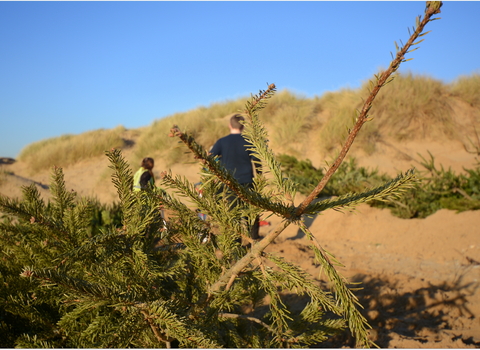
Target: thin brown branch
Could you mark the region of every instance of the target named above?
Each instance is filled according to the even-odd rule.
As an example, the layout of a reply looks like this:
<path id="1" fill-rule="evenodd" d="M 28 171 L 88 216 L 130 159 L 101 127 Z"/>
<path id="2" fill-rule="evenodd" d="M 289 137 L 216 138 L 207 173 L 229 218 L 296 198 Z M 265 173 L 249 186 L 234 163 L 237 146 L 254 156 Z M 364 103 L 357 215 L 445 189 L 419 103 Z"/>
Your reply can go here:
<path id="1" fill-rule="evenodd" d="M 234 275 L 232 275 L 225 288 L 225 290 L 229 290 L 233 284 L 237 276 L 236 274 Z"/>
<path id="2" fill-rule="evenodd" d="M 219 313 L 218 315 L 219 317 L 228 318 L 240 319 L 244 319 L 255 322 L 261 325 L 267 329 L 272 333 L 275 333 L 275 330 L 270 327 L 270 326 L 259 319 L 252 317 L 243 315 L 227 313 Z"/>
<path id="3" fill-rule="evenodd" d="M 225 285 L 230 281 L 231 277 L 237 275 L 249 264 L 258 256 L 264 251 L 266 247 L 272 243 L 284 230 L 287 227 L 293 222 L 289 220 L 285 220 L 277 225 L 276 229 L 271 232 L 260 241 L 252 246 L 251 251 L 239 260 L 233 267 L 226 271 L 210 289 L 209 294 L 211 294 L 218 291 Z"/>
<path id="4" fill-rule="evenodd" d="M 152 320 L 150 316 L 146 310 L 141 310 L 141 313 L 144 315 L 145 319 L 149 325 L 153 332 L 156 338 L 159 342 L 163 342 L 165 343 L 167 348 L 171 348 L 171 341 L 175 340 L 174 339 L 165 337 Z"/>
<path id="5" fill-rule="evenodd" d="M 252 109 L 270 93 L 270 92 L 275 90 L 276 88 L 275 84 L 270 84 L 267 89 L 268 90 L 262 91 L 260 91 L 260 95 L 257 96 L 250 106 L 251 108 Z M 251 117 L 250 113 L 247 112 L 247 114 L 250 118 L 251 120 Z"/>
<path id="6" fill-rule="evenodd" d="M 296 213 L 297 216 L 301 215 L 309 204 L 319 195 L 345 158 L 361 128 L 368 120 L 368 114 L 376 97 L 380 90 L 389 80 L 393 73 L 397 71 L 401 63 L 405 61 L 405 56 L 411 47 L 422 33 L 426 24 L 432 20 L 431 17 L 436 14 L 440 13 L 441 2 L 427 2 L 427 6 L 424 19 L 420 22 L 415 31 L 410 37 L 406 44 L 398 51 L 395 58 L 391 63 L 388 69 L 379 76 L 376 83 L 371 90 L 369 95 L 364 103 L 356 122 L 338 156 L 335 161 L 331 166 L 315 188 L 303 202 L 298 207 Z"/>

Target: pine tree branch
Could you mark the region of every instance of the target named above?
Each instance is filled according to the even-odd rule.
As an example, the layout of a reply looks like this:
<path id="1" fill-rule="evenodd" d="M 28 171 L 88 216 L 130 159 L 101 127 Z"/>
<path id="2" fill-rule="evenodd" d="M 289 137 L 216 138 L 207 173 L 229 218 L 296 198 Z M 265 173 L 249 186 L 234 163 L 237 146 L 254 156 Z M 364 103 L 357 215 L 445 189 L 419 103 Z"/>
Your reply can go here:
<path id="1" fill-rule="evenodd" d="M 343 196 L 338 199 L 325 201 L 312 205 L 307 208 L 306 212 L 311 213 L 316 213 L 329 208 L 349 206 L 350 203 L 356 204 L 375 199 L 380 200 L 386 197 L 393 195 L 395 190 L 397 191 L 411 186 L 414 176 L 413 168 L 404 175 L 406 176 L 401 175 L 387 184 L 361 194 Z M 210 293 L 214 293 L 220 290 L 222 286 L 231 284 L 231 279 L 240 274 L 240 272 L 265 250 L 265 248 L 273 242 L 291 223 L 297 221 L 285 219 L 273 230 L 259 242 L 252 246 L 252 250 L 239 260 L 231 269 L 226 271 L 210 289 Z"/>
<path id="2" fill-rule="evenodd" d="M 76 193 L 67 191 L 66 187 L 62 168 L 54 166 L 51 177 L 51 183 L 50 190 L 52 194 L 53 198 L 52 206 L 55 213 L 56 219 L 56 225 L 63 227 L 65 211 L 69 208 L 72 208 L 74 201 L 76 197 Z"/>
<path id="3" fill-rule="evenodd" d="M 394 179 L 384 184 L 377 187 L 358 194 L 353 193 L 344 195 L 337 198 L 330 198 L 310 205 L 305 208 L 304 214 L 314 215 L 319 213 L 328 209 L 332 209 L 336 210 L 340 208 L 344 209 L 351 208 L 361 203 L 365 203 L 372 200 L 377 200 L 381 201 L 388 200 L 392 200 L 392 198 L 396 198 L 407 189 L 414 187 L 414 184 L 417 180 L 414 169 L 410 169 L 404 174 L 400 174 Z"/>
<path id="4" fill-rule="evenodd" d="M 267 234 L 263 239 L 252 246 L 251 251 L 244 256 L 233 266 L 222 275 L 209 289 L 208 294 L 211 295 L 219 291 L 226 285 L 233 275 L 237 275 L 257 257 L 259 257 L 266 248 L 269 245 L 283 232 L 285 228 L 289 226 L 293 222 L 286 219 L 277 225 L 276 229 Z"/>
<path id="5" fill-rule="evenodd" d="M 394 59 L 390 64 L 389 68 L 383 72 L 379 77 L 376 74 L 377 80 L 375 84 L 371 83 L 371 90 L 369 95 L 364 103 L 356 122 L 353 128 L 350 132 L 345 143 L 342 148 L 339 155 L 315 188 L 299 206 L 296 210 L 296 216 L 303 214 L 308 205 L 319 195 L 345 158 L 361 128 L 366 122 L 370 120 L 368 114 L 376 97 L 383 86 L 392 81 L 391 77 L 398 69 L 402 62 L 406 62 L 405 56 L 413 45 L 418 44 L 414 42 L 421 36 L 427 33 L 422 33 L 426 25 L 433 20 L 431 17 L 436 14 L 440 13 L 440 8 L 443 2 L 432 2 L 428 1 L 425 11 L 425 16 L 422 21 L 418 23 L 415 31 L 404 46 L 399 49 Z"/>
<path id="6" fill-rule="evenodd" d="M 216 157 L 206 154 L 202 147 L 197 143 L 193 137 L 185 132 L 180 131 L 179 127 L 174 125 L 170 131 L 170 137 L 177 137 L 185 144 L 204 167 L 208 168 L 208 171 L 215 176 L 230 189 L 235 193 L 238 198 L 245 202 L 263 209 L 269 211 L 276 213 L 285 217 L 291 217 L 293 213 L 293 206 L 287 206 L 282 203 L 272 201 L 271 197 L 262 196 L 261 194 L 255 191 L 252 191 L 240 185 L 236 179 L 227 171 L 223 165 L 216 161 Z"/>
<path id="7" fill-rule="evenodd" d="M 286 288 L 299 290 L 306 293 L 310 296 L 311 300 L 317 302 L 326 309 L 332 311 L 338 315 L 342 315 L 342 311 L 338 306 L 330 293 L 326 293 L 319 289 L 317 287 L 310 275 L 298 266 L 287 261 L 281 257 L 275 256 L 272 254 L 265 254 L 266 257 L 277 266 L 278 266 L 281 272 L 277 272 L 278 276 L 282 274 Z"/>
<path id="8" fill-rule="evenodd" d="M 361 128 L 369 119 L 368 113 L 370 110 L 375 99 L 381 88 L 391 81 L 390 77 L 397 71 L 401 63 L 406 61 L 404 57 L 409 51 L 410 47 L 415 44 L 415 40 L 422 35 L 423 30 L 427 23 L 431 21 L 432 16 L 440 12 L 441 3 L 430 4 L 428 2 L 424 19 L 418 23 L 415 31 L 405 45 L 398 51 L 395 59 L 391 62 L 390 67 L 379 76 L 368 97 L 364 104 L 355 124 L 346 141 L 338 157 L 312 192 L 295 210 L 295 215 L 291 216 L 283 216 L 287 218 L 279 224 L 276 229 L 271 232 L 263 239 L 252 247 L 251 251 L 242 258 L 231 268 L 222 275 L 212 286 L 209 291 L 209 295 L 219 291 L 233 276 L 237 275 L 257 257 L 287 227 L 297 218 L 304 214 L 308 207 L 324 188 L 327 183 L 339 167 L 345 158 Z M 364 323 L 361 318 L 354 318 L 350 324 L 353 332 L 357 337 L 357 341 L 366 345 L 370 342 L 362 335 L 365 335 Z M 339 281 L 340 290 L 343 290 L 347 300 L 351 300 L 355 300 L 355 296 L 349 296 L 351 292 L 345 292 L 347 290 L 343 282 Z M 331 275 L 334 280 L 339 276 Z M 352 301 L 347 302 L 353 306 Z"/>
<path id="9" fill-rule="evenodd" d="M 241 319 L 245 319 L 256 323 L 259 324 L 265 328 L 270 332 L 273 334 L 276 334 L 276 331 L 273 329 L 267 324 L 259 319 L 254 317 L 236 314 L 219 312 L 218 315 L 219 318 L 226 318 Z"/>
<path id="10" fill-rule="evenodd" d="M 166 348 L 171 348 L 171 342 L 175 340 L 175 339 L 170 337 L 166 337 L 158 328 L 152 320 L 151 316 L 150 316 L 146 310 L 141 310 L 140 312 L 144 315 L 145 319 L 152 330 L 155 336 L 159 342 L 164 342 L 166 346 Z"/>
<path id="11" fill-rule="evenodd" d="M 307 237 L 312 243 L 316 258 L 322 266 L 329 280 L 333 283 L 337 302 L 335 306 L 341 310 L 341 315 L 348 315 L 347 321 L 350 329 L 356 340 L 358 346 L 364 347 L 375 344 L 368 339 L 367 334 L 367 328 L 371 328 L 366 319 L 358 310 L 357 306 L 361 306 L 357 298 L 347 286 L 347 282 L 345 278 L 339 274 L 334 265 L 339 265 L 338 261 L 321 247 L 318 241 L 303 222 L 300 227 Z M 334 259 L 333 263 L 331 259 Z"/>
<path id="12" fill-rule="evenodd" d="M 278 193 L 272 193 L 264 195 L 274 201 L 280 194 L 293 208 L 294 204 L 293 198 L 295 193 L 295 187 L 293 183 L 290 179 L 286 179 L 283 175 L 281 166 L 274 155 L 273 151 L 269 147 L 268 134 L 264 126 L 260 121 L 258 113 L 265 106 L 267 101 L 273 96 L 276 89 L 275 84 L 270 84 L 266 91 L 252 97 L 252 101 L 247 101 L 245 112 L 248 118 L 242 133 L 247 141 L 248 141 L 254 146 L 249 149 L 261 161 L 262 169 L 262 176 L 255 176 L 255 184 L 266 183 L 265 174 L 272 173 L 271 183 Z M 292 215 L 288 212 L 287 217 Z M 263 184 L 263 188 L 267 184 Z"/>
<path id="13" fill-rule="evenodd" d="M 0 195 L 0 208 L 4 212 L 15 216 L 22 219 L 32 225 L 40 225 L 48 230 L 48 237 L 52 237 L 60 244 L 65 241 L 62 238 L 68 237 L 68 233 L 63 226 L 58 224 L 57 215 L 54 217 L 48 213 L 46 204 L 41 198 L 37 188 L 33 184 L 22 188 L 24 198 L 20 201 L 16 199 L 11 199 L 5 196 Z"/>
<path id="14" fill-rule="evenodd" d="M 148 319 L 154 324 L 160 338 L 171 342 L 175 339 L 186 341 L 187 340 L 194 344 L 194 348 L 220 348 L 219 344 L 213 340 L 208 338 L 200 329 L 196 327 L 195 323 L 189 322 L 189 318 L 181 316 L 176 313 L 171 311 L 166 306 L 170 301 L 163 302 L 156 301 L 149 303 L 134 303 L 132 306 L 141 312 L 144 316 L 148 315 Z"/>

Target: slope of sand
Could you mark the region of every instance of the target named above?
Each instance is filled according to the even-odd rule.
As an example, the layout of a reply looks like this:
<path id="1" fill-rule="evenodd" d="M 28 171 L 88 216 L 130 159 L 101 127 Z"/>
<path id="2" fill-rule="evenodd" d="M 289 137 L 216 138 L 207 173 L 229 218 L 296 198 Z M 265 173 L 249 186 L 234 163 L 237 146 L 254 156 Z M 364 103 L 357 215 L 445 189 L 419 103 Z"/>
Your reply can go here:
<path id="1" fill-rule="evenodd" d="M 479 231 L 480 211 L 457 213 L 444 209 L 425 219 L 404 220 L 394 217 L 387 211 L 361 205 L 353 212 L 341 212 L 329 211 L 310 220 L 307 224 L 322 247 L 336 257 L 344 266 L 337 270 L 351 282 L 361 282 L 362 290 L 356 293 L 365 309 L 363 313 L 373 327 L 372 338 L 380 347 L 417 348 L 453 348 L 476 347 L 480 346 L 480 294 L 478 289 L 480 285 L 480 236 Z M 296 228 L 292 227 L 283 232 L 276 244 L 269 247 L 269 251 L 274 251 L 297 263 L 314 276 L 318 277 L 318 267 L 313 264 L 313 254 L 306 246 L 308 241 Z M 346 344 L 353 346 L 344 336 L 328 346 L 336 347 Z M 266 226 L 261 233 L 267 233 L 271 228 Z"/>
<path id="2" fill-rule="evenodd" d="M 343 212 L 327 211 L 313 218 L 307 218 L 306 223 L 320 244 L 343 264 L 338 270 L 351 282 L 361 282 L 362 290 L 355 292 L 364 308 L 363 313 L 372 326 L 371 336 L 380 347 L 415 348 L 480 348 L 480 211 L 457 213 L 443 209 L 425 219 L 403 220 L 392 216 L 389 211 L 372 208 L 367 205 L 361 205 L 353 212 Z M 371 157 L 352 150 L 360 165 L 372 168 L 394 175 L 407 170 L 413 166 L 420 168 L 421 159 L 417 153 L 427 156 L 427 149 L 435 156 L 436 164 L 459 172 L 465 168 L 473 168 L 478 161 L 475 155 L 467 152 L 460 143 L 423 142 L 385 143 L 378 145 L 376 153 Z M 105 156 L 82 162 L 64 170 L 67 188 L 77 191 L 80 195 L 93 196 L 104 202 L 115 200 L 115 189 L 109 180 L 108 163 Z M 313 255 L 304 236 L 293 226 L 286 229 L 267 250 L 277 253 L 298 264 L 314 276 L 318 276 L 319 270 L 313 261 Z M 0 164 L 0 193 L 13 197 L 20 196 L 20 186 L 36 183 L 40 192 L 48 197 L 49 171 L 29 175 L 26 165 L 19 162 L 12 164 Z M 191 181 L 197 182 L 198 166 L 176 164 L 171 168 L 173 173 L 185 176 Z M 352 340 L 345 334 L 326 344 L 327 347 L 352 346 Z M 277 217 L 269 217 L 270 226 L 262 227 L 260 233 L 264 235 L 274 228 L 279 221 Z M 161 160 L 156 160 L 155 174 L 167 169 Z M 312 154 L 310 158 L 315 166 L 323 166 L 321 157 Z"/>

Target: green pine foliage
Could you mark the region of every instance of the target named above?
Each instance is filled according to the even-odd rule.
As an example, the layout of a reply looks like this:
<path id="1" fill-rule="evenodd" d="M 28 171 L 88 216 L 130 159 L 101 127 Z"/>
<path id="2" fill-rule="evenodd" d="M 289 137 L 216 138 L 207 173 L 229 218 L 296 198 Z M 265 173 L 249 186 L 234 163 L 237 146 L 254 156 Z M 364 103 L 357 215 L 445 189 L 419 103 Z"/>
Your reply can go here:
<path id="1" fill-rule="evenodd" d="M 228 210 L 217 196 L 218 184 L 211 183 L 204 187 L 205 196 L 199 198 L 192 184 L 183 179 L 166 176 L 163 185 L 175 188 L 178 193 L 193 199 L 212 217 L 211 221 L 200 220 L 197 213 L 163 191 L 154 190 L 137 194 L 131 191 L 132 172 L 118 150 L 108 153 L 116 173 L 113 180 L 121 200 L 122 226 L 106 225 L 98 230 L 91 230 L 92 218 L 98 216 L 95 202 L 81 199 L 64 187 L 62 169 L 54 168 L 52 183 L 53 200 L 46 204 L 33 186 L 24 188 L 24 197 L 21 201 L 0 197 L 2 212 L 16 215 L 17 221 L 6 216 L 1 226 L 1 238 L 4 243 L 4 258 L 1 265 L 2 281 L 1 298 L 3 331 L 8 337 L 3 340 L 3 347 L 73 347 L 77 348 L 94 347 L 165 347 L 173 342 L 182 347 L 265 347 L 306 346 L 318 343 L 345 327 L 344 319 L 330 319 L 325 316 L 326 310 L 342 313 L 331 294 L 320 289 L 312 278 L 292 264 L 274 256 L 261 256 L 240 274 L 229 289 L 213 291 L 211 286 L 247 252 L 248 248 L 234 241 L 239 236 L 248 234 L 242 220 L 245 212 Z M 278 291 L 293 291 L 311 296 L 312 300 L 301 313 L 290 312 Z M 270 297 L 270 309 L 261 318 L 242 312 L 247 307 L 261 306 L 266 295 Z M 166 228 L 161 215 L 160 207 L 166 207 L 176 213 L 169 221 Z M 264 259 L 270 260 L 277 268 L 266 266 Z"/>

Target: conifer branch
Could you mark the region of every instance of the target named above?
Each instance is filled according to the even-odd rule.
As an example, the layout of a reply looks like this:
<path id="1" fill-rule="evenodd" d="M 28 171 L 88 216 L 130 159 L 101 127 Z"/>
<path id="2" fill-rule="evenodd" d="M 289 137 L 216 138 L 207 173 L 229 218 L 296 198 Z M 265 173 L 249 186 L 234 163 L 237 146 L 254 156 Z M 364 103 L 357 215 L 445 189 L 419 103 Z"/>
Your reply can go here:
<path id="1" fill-rule="evenodd" d="M 12 215 L 18 218 L 22 219 L 27 222 L 34 223 L 43 220 L 43 212 L 45 208 L 45 204 L 43 200 L 41 200 L 40 195 L 34 184 L 22 188 L 24 197 L 30 197 L 30 200 L 24 199 L 22 202 L 17 199 L 12 199 L 0 194 L 0 208 L 2 213 Z"/>
<path id="2" fill-rule="evenodd" d="M 323 306 L 326 309 L 330 310 L 338 315 L 342 315 L 342 311 L 338 306 L 330 293 L 324 292 L 316 287 L 315 283 L 307 273 L 299 267 L 285 260 L 284 258 L 276 256 L 272 254 L 264 254 L 268 259 L 279 267 L 281 272 L 277 272 L 277 276 L 280 276 L 283 284 L 289 289 L 296 289 L 306 293 L 311 297 L 312 302 L 316 302 Z"/>
<path id="3" fill-rule="evenodd" d="M 49 231 L 48 236 L 54 238 L 58 243 L 62 242 L 60 233 L 64 235 L 62 228 L 55 224 L 55 222 L 52 217 L 48 215 L 46 203 L 41 198 L 38 190 L 33 183 L 28 186 L 22 187 L 23 196 L 23 200 L 11 199 L 0 194 L 0 208 L 4 213 L 12 215 L 23 220 L 31 225 L 40 225 L 44 227 Z"/>
<path id="4" fill-rule="evenodd" d="M 400 174 L 394 179 L 377 187 L 358 194 L 352 193 L 335 198 L 329 198 L 313 204 L 311 204 L 304 209 L 304 214 L 317 214 L 328 209 L 333 209 L 335 210 L 352 208 L 361 203 L 365 203 L 372 200 L 385 201 L 389 201 L 400 196 L 404 192 L 408 189 L 413 188 L 417 180 L 413 167 L 404 174 Z"/>
<path id="5" fill-rule="evenodd" d="M 76 194 L 75 192 L 71 192 L 67 191 L 66 187 L 62 168 L 57 167 L 55 166 L 52 173 L 50 190 L 53 196 L 53 208 L 56 215 L 57 221 L 57 225 L 62 226 L 63 224 L 63 217 L 66 209 L 72 207 Z"/>
<path id="6" fill-rule="evenodd" d="M 254 180 L 257 185 L 263 182 L 263 186 L 256 190 L 261 191 L 266 185 L 265 174 L 272 173 L 271 188 L 270 193 L 264 194 L 272 201 L 277 201 L 279 195 L 288 202 L 290 207 L 294 206 L 293 198 L 295 194 L 295 188 L 293 182 L 289 179 L 284 178 L 280 164 L 276 159 L 273 152 L 269 147 L 268 136 L 266 129 L 260 121 L 258 113 L 264 107 L 266 103 L 274 94 L 276 90 L 275 85 L 271 84 L 265 92 L 260 91 L 260 94 L 252 97 L 252 101 L 247 101 L 245 112 L 248 118 L 245 123 L 245 127 L 242 133 L 247 141 L 248 141 L 254 146 L 249 149 L 260 160 L 262 167 L 262 172 L 261 176 L 256 176 Z M 289 213 L 285 216 L 290 217 L 292 213 Z"/>
<path id="7" fill-rule="evenodd" d="M 142 310 L 140 311 L 144 316 L 146 321 L 152 330 L 152 331 L 159 342 L 164 342 L 166 346 L 166 348 L 171 348 L 171 342 L 175 340 L 174 338 L 170 338 L 165 336 L 158 328 L 152 320 L 151 317 L 146 310 Z"/>
<path id="8" fill-rule="evenodd" d="M 259 319 L 254 317 L 236 314 L 220 312 L 217 317 L 224 318 L 243 319 L 251 321 L 261 325 L 274 335 L 277 332 L 273 329 L 267 324 Z"/>
<path id="9" fill-rule="evenodd" d="M 347 286 L 348 282 L 344 277 L 339 274 L 334 265 L 340 265 L 338 261 L 329 253 L 322 248 L 317 240 L 304 223 L 300 223 L 300 227 L 308 239 L 313 243 L 312 247 L 315 253 L 316 260 L 320 263 L 328 278 L 334 285 L 334 289 L 336 296 L 337 303 L 336 306 L 342 311 L 338 314 L 344 316 L 348 322 L 348 325 L 357 342 L 357 346 L 361 347 L 362 346 L 375 345 L 367 337 L 367 329 L 371 328 L 366 319 L 358 310 L 357 306 L 362 307 L 357 298 Z"/>
<path id="10" fill-rule="evenodd" d="M 296 211 L 297 216 L 303 214 L 308 205 L 319 195 L 345 158 L 361 128 L 369 119 L 369 112 L 375 99 L 382 87 L 392 80 L 391 76 L 398 70 L 402 62 L 406 62 L 405 56 L 411 47 L 419 37 L 427 33 L 422 33 L 426 25 L 433 20 L 432 16 L 439 13 L 443 2 L 431 1 L 427 1 L 427 5 L 425 11 L 425 15 L 422 21 L 416 21 L 418 22 L 414 32 L 404 46 L 398 49 L 396 56 L 390 64 L 389 68 L 379 75 L 376 75 L 376 82 L 371 84 L 371 89 L 369 95 L 365 101 L 357 118 L 357 120 L 353 128 L 350 132 L 338 156 L 315 188 L 309 195 L 298 207 Z"/>
<path id="11" fill-rule="evenodd" d="M 375 85 L 373 86 L 352 130 L 349 134 L 345 143 L 339 155 L 320 182 L 307 198 L 296 208 L 294 215 L 285 215 L 285 220 L 280 223 L 275 230 L 271 232 L 263 239 L 252 247 L 251 251 L 242 258 L 230 269 L 225 272 L 210 289 L 210 293 L 218 292 L 233 276 L 237 275 L 248 265 L 252 262 L 256 255 L 263 251 L 268 245 L 272 243 L 285 228 L 306 212 L 306 210 L 323 189 L 343 161 L 350 148 L 364 123 L 368 121 L 368 113 L 377 95 L 382 87 L 386 84 L 391 81 L 390 77 L 399 68 L 401 63 L 405 61 L 405 55 L 418 37 L 422 35 L 423 30 L 427 23 L 431 21 L 432 16 L 440 12 L 441 2 L 440 5 L 434 5 L 435 9 L 430 5 L 427 4 L 427 8 L 425 12 L 425 18 L 418 24 L 416 29 L 407 42 L 402 48 L 398 50 L 396 57 L 391 63 L 389 68 L 378 77 Z M 358 311 L 353 311 L 357 314 L 350 321 L 350 327 L 357 337 L 357 341 L 369 343 L 365 335 L 365 327 L 366 321 L 359 316 Z M 345 311 L 352 307 L 356 310 L 355 303 L 355 297 L 346 287 L 343 281 L 339 280 L 337 275 L 330 274 L 330 278 L 337 282 L 338 290 L 346 302 L 347 300 Z M 325 263 L 330 264 L 325 255 L 320 254 L 320 256 Z M 369 195 L 360 195 L 356 200 L 362 200 Z M 370 194 L 372 196 L 378 195 L 378 193 Z M 252 136 L 251 141 L 255 141 Z"/>
<path id="12" fill-rule="evenodd" d="M 182 342 L 189 341 L 196 348 L 220 348 L 219 344 L 205 336 L 201 330 L 196 327 L 193 323 L 189 322 L 189 318 L 184 316 L 179 315 L 169 310 L 167 304 L 172 303 L 169 301 L 156 301 L 149 303 L 135 303 L 132 306 L 141 312 L 145 316 L 147 315 L 149 320 L 153 323 L 158 331 L 161 338 L 171 342 L 175 339 L 177 339 Z"/>
<path id="13" fill-rule="evenodd" d="M 207 167 L 209 172 L 214 175 L 237 195 L 243 201 L 252 205 L 257 206 L 265 210 L 273 212 L 286 217 L 291 217 L 292 213 L 293 207 L 287 206 L 282 203 L 272 201 L 270 197 L 263 196 L 259 193 L 255 191 L 252 191 L 240 185 L 236 179 L 218 162 L 217 162 L 215 157 L 206 154 L 202 147 L 197 143 L 193 137 L 184 132 L 180 131 L 179 127 L 174 124 L 169 135 L 172 137 L 176 136 L 191 150 L 197 160 L 198 158 L 203 165 L 203 166 Z M 259 108 L 258 102 L 255 107 Z"/>
<path id="14" fill-rule="evenodd" d="M 256 112 L 266 107 L 266 101 L 273 96 L 274 92 L 276 91 L 276 87 L 275 84 L 269 84 L 267 89 L 265 90 L 261 90 L 260 89 L 259 94 L 252 96 L 252 101 L 247 102 L 246 109 L 247 112 L 250 117 L 251 118 L 253 114 L 256 114 Z"/>
<path id="15" fill-rule="evenodd" d="M 121 150 L 117 149 L 112 149 L 105 152 L 110 162 L 109 168 L 113 170 L 112 178 L 112 182 L 116 189 L 119 197 L 122 208 L 124 226 L 127 226 L 127 222 L 131 224 L 133 230 L 127 230 L 127 233 L 134 231 L 133 227 L 135 227 L 138 220 L 136 213 L 139 208 L 135 205 L 137 202 L 137 197 L 132 190 L 133 182 L 133 174 L 128 164 L 121 154 Z"/>
<path id="16" fill-rule="evenodd" d="M 237 275 L 248 265 L 260 254 L 265 250 L 267 246 L 271 244 L 284 230 L 287 227 L 292 223 L 288 220 L 283 220 L 277 227 L 276 229 L 266 235 L 263 239 L 252 246 L 251 251 L 244 256 L 232 267 L 223 274 L 210 288 L 208 294 L 213 294 L 221 290 L 223 286 L 227 284 L 230 279 L 232 275 Z"/>

